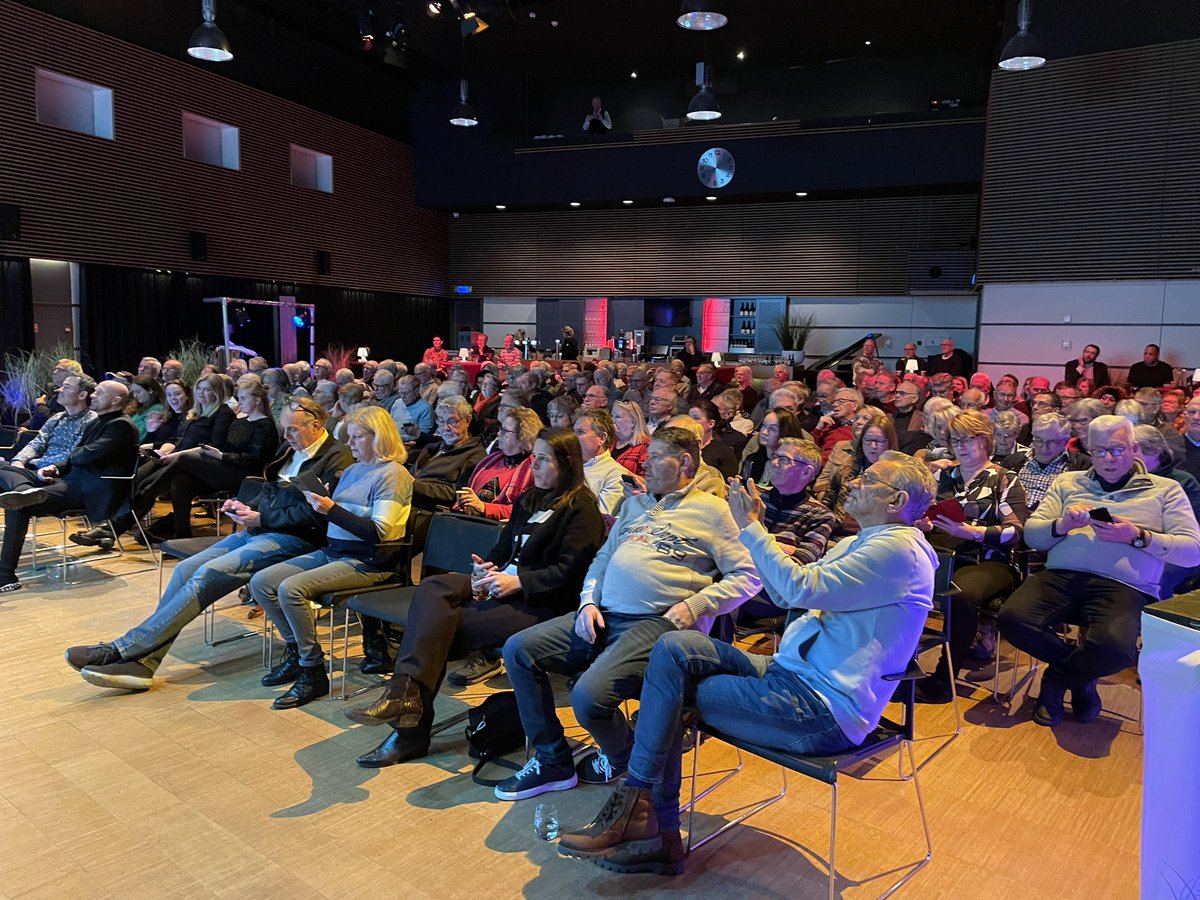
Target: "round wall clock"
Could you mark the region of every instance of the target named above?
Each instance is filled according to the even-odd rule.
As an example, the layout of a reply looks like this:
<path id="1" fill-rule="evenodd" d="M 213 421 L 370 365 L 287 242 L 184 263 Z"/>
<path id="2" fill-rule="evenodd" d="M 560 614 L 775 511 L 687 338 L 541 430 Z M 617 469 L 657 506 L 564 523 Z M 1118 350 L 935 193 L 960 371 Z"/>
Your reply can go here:
<path id="1" fill-rule="evenodd" d="M 732 180 L 735 170 L 735 161 L 733 155 L 727 150 L 723 148 L 711 148 L 701 155 L 697 164 L 697 175 L 701 183 L 707 188 L 720 188 L 725 186 Z"/>

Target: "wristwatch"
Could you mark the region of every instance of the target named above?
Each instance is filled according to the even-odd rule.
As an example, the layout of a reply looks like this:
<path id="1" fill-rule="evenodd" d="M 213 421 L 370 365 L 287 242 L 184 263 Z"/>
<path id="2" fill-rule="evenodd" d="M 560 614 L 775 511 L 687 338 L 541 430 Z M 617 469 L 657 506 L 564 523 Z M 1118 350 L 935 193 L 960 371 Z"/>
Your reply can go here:
<path id="1" fill-rule="evenodd" d="M 1139 527 L 1137 536 L 1130 543 L 1133 548 L 1138 549 L 1145 549 L 1149 542 L 1149 532 Z"/>

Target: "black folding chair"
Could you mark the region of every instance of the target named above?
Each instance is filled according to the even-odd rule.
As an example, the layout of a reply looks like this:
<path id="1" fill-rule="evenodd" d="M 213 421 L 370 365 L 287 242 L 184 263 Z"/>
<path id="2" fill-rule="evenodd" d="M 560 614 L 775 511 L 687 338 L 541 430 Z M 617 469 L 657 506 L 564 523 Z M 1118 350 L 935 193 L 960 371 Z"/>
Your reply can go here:
<path id="1" fill-rule="evenodd" d="M 728 736 L 702 722 L 697 722 L 693 734 L 693 763 L 690 800 L 682 809 L 688 811 L 688 854 L 693 852 L 716 837 L 784 798 L 787 793 L 787 773 L 791 771 L 829 785 L 832 791 L 830 823 L 830 848 L 828 864 L 828 898 L 834 900 L 836 893 L 836 865 L 838 781 L 840 775 L 861 778 L 894 750 L 898 751 L 903 768 L 903 755 L 907 753 L 913 774 L 907 780 L 914 784 L 925 839 L 926 855 L 880 897 L 888 897 L 905 884 L 932 859 L 932 842 L 912 746 L 914 735 L 914 681 L 925 675 L 914 658 L 905 672 L 887 678 L 899 683 L 898 698 L 904 712 L 903 722 L 897 723 L 885 717 L 860 746 L 837 754 L 823 755 L 796 754 L 757 745 L 747 740 Z M 780 766 L 782 783 L 779 793 L 756 804 L 712 833 L 697 840 L 694 825 L 696 803 L 741 772 L 741 755 L 743 751 Z M 697 777 L 699 750 L 702 733 L 733 746 L 738 751 L 739 765 L 702 793 L 697 793 Z"/>

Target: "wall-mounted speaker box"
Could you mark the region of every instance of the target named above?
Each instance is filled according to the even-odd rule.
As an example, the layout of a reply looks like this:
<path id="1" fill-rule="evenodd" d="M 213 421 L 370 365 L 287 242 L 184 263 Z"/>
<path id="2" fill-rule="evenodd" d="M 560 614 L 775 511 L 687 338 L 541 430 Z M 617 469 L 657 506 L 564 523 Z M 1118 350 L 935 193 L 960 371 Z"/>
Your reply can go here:
<path id="1" fill-rule="evenodd" d="M 330 275 L 332 266 L 331 253 L 327 251 L 319 250 L 316 253 L 316 261 L 317 271 L 319 275 Z"/>
<path id="2" fill-rule="evenodd" d="M 208 261 L 208 247 L 207 234 L 202 232 L 192 231 L 189 234 L 189 246 L 190 256 L 193 261 Z"/>
<path id="3" fill-rule="evenodd" d="M 21 239 L 21 210 L 17 205 L 0 204 L 0 240 L 7 241 L 16 241 Z"/>
<path id="4" fill-rule="evenodd" d="M 909 295 L 965 294 L 973 292 L 972 278 L 975 272 L 976 260 L 976 250 L 961 250 L 922 251 L 911 253 L 908 259 L 908 278 L 907 291 Z"/>

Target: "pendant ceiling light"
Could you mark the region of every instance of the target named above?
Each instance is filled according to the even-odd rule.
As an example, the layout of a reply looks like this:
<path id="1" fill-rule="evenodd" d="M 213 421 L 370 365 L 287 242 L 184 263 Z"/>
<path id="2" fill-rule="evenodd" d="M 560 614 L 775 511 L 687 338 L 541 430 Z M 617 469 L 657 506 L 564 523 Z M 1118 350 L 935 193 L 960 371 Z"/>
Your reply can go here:
<path id="1" fill-rule="evenodd" d="M 188 54 L 193 57 L 210 61 L 219 62 L 229 61 L 234 58 L 229 41 L 215 22 L 215 0 L 202 0 L 202 13 L 204 20 L 194 31 L 189 41 Z"/>
<path id="2" fill-rule="evenodd" d="M 710 86 L 706 84 L 696 93 L 690 102 L 686 116 L 689 120 L 698 121 L 710 121 L 720 118 L 722 114 L 715 96 L 712 92 Z"/>
<path id="3" fill-rule="evenodd" d="M 720 118 L 722 114 L 715 95 L 712 90 L 710 70 L 708 64 L 703 64 L 702 75 L 696 79 L 700 82 L 700 88 L 690 101 L 686 117 L 692 121 L 712 121 Z"/>
<path id="4" fill-rule="evenodd" d="M 708 31 L 720 28 L 727 24 L 728 18 L 722 11 L 723 4 L 714 0 L 685 0 L 682 5 L 680 14 L 677 18 L 677 24 L 681 27 L 689 30 Z"/>
<path id="5" fill-rule="evenodd" d="M 1007 71 L 1024 71 L 1040 67 L 1045 64 L 1046 60 L 1037 41 L 1029 31 L 1030 19 L 1030 0 L 1020 0 L 1018 7 L 1018 31 L 1007 43 L 1002 51 L 998 65 L 1000 69 Z"/>
<path id="6" fill-rule="evenodd" d="M 457 126 L 466 127 L 478 125 L 478 118 L 468 100 L 468 84 L 464 78 L 460 83 L 460 101 L 451 115 L 450 123 Z"/>

